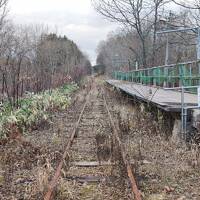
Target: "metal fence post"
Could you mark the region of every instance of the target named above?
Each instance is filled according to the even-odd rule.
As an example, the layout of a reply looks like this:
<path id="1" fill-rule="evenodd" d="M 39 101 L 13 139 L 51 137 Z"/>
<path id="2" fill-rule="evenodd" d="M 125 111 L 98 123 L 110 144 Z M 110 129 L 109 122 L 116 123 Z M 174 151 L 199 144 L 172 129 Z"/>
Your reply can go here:
<path id="1" fill-rule="evenodd" d="M 182 85 L 181 92 L 181 138 L 182 138 L 184 130 L 184 89 Z"/>

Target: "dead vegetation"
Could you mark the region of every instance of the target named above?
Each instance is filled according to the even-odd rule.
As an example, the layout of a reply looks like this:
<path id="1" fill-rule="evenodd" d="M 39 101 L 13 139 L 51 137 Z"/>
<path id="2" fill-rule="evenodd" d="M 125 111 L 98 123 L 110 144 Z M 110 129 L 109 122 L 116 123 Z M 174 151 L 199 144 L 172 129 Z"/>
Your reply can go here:
<path id="1" fill-rule="evenodd" d="M 77 116 L 78 112 L 74 112 L 79 110 L 82 104 L 81 101 L 77 100 L 67 110 L 63 111 L 55 112 L 51 117 L 51 123 L 47 126 L 44 124 L 41 125 L 42 128 L 38 128 L 34 130 L 29 130 L 29 134 L 22 136 L 17 128 L 12 128 L 13 131 L 8 142 L 0 144 L 0 199 L 10 200 L 11 199 L 26 199 L 28 200 L 43 199 L 43 196 L 46 191 L 49 182 L 49 178 L 51 177 L 55 170 L 55 168 L 60 160 L 70 131 L 73 127 L 74 122 L 77 120 Z M 81 91 L 78 95 L 84 95 L 86 91 Z M 78 99 L 77 95 L 73 95 L 73 99 Z"/>
<path id="2" fill-rule="evenodd" d="M 97 148 L 96 146 L 97 152 L 97 158 L 100 165 L 101 165 L 102 160 L 103 161 L 107 161 L 111 159 L 112 149 L 113 149 L 112 145 L 113 147 L 111 140 L 111 136 L 101 133 L 102 134 L 98 134 L 95 136 L 96 142 Z"/>
<path id="3" fill-rule="evenodd" d="M 164 124 L 165 118 L 164 113 L 149 112 L 151 108 L 146 108 L 144 104 L 139 105 L 135 102 L 109 89 L 106 93 L 107 99 L 117 127 L 121 133 L 120 138 L 125 145 L 127 154 L 131 162 L 134 173 L 137 177 L 137 181 L 144 200 L 198 200 L 200 196 L 199 190 L 200 184 L 200 178 L 199 169 L 200 165 L 199 152 L 199 146 L 195 144 L 189 146 L 183 143 L 176 143 L 170 139 L 170 130 L 167 130 L 168 137 L 164 137 L 166 128 L 170 126 L 171 122 Z M 127 178 L 127 174 L 123 164 L 120 151 L 116 141 L 111 135 L 112 131 L 108 126 L 101 100 L 96 102 L 95 98 L 101 99 L 100 91 L 97 88 L 92 94 L 89 105 L 86 109 L 86 114 L 83 118 L 81 127 L 78 132 L 77 137 L 71 150 L 70 155 L 65 162 L 55 195 L 55 199 L 61 200 L 68 199 L 72 200 L 83 199 L 117 199 L 131 199 L 130 192 L 130 184 Z M 79 110 L 81 109 L 87 91 L 83 90 L 73 97 L 71 107 L 66 111 L 54 113 L 51 119 L 52 122 L 47 129 L 37 129 L 22 138 L 15 137 L 7 143 L 0 146 L 0 199 L 25 199 L 29 200 L 42 199 L 47 189 L 48 184 L 60 160 L 69 135 L 78 117 Z M 97 161 L 103 164 L 95 168 L 86 168 L 73 166 L 72 163 L 84 161 L 92 162 Z M 82 183 L 72 177 L 84 177 L 90 179 L 95 177 L 95 181 L 99 176 L 101 181 L 97 183 Z M 104 161 L 110 161 L 115 165 L 103 166 Z"/>
<path id="4" fill-rule="evenodd" d="M 116 100 L 113 104 L 112 109 L 113 117 L 114 115 L 121 131 L 123 133 L 122 138 L 127 147 L 126 149 L 134 165 L 142 194 L 144 199 L 151 200 L 195 200 L 200 199 L 200 193 L 198 189 L 200 185 L 200 179 L 199 166 L 200 162 L 199 151 L 199 146 L 196 144 L 191 144 L 189 145 L 183 142 L 176 142 L 171 139 L 172 119 L 168 118 L 162 111 L 152 112 L 152 108 L 149 108 L 148 105 L 141 104 L 139 105 L 131 99 L 110 88 L 109 87 L 107 95 L 111 98 Z"/>

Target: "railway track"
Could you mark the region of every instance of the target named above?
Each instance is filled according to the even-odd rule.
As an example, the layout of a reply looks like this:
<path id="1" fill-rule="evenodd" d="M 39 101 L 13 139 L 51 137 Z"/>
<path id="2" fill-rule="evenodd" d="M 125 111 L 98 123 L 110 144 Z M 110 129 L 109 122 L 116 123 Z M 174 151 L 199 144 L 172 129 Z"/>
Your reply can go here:
<path id="1" fill-rule="evenodd" d="M 69 199 L 117 199 L 115 200 L 124 199 L 133 199 L 140 200 L 141 198 L 130 164 L 125 153 L 123 144 L 121 142 L 111 114 L 103 90 L 94 85 L 86 97 L 83 106 L 73 130 L 67 142 L 66 147 L 61 160 L 53 177 L 49 185 L 48 190 L 43 200 L 58 199 L 62 199 L 62 193 L 69 193 Z M 61 184 L 63 188 L 63 192 L 55 192 L 58 184 Z M 122 172 L 125 170 L 129 178 L 129 182 L 127 182 L 126 175 L 122 178 Z M 132 188 L 132 196 L 130 193 Z M 62 184 L 60 181 L 62 178 Z"/>

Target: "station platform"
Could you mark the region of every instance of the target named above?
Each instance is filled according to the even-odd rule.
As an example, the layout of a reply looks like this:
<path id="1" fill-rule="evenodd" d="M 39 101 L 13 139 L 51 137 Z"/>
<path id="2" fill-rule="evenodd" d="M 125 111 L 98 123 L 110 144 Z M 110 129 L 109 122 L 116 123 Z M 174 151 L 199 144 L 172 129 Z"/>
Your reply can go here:
<path id="1" fill-rule="evenodd" d="M 162 109 L 166 111 L 175 112 L 181 112 L 181 93 L 180 91 L 168 90 L 158 87 L 144 85 L 138 84 L 131 82 L 116 80 L 106 80 L 107 83 L 112 86 L 119 89 L 124 92 L 132 96 L 141 101 L 153 104 Z M 198 105 L 198 97 L 196 94 L 186 93 L 184 95 L 184 100 L 185 106 L 193 107 Z"/>

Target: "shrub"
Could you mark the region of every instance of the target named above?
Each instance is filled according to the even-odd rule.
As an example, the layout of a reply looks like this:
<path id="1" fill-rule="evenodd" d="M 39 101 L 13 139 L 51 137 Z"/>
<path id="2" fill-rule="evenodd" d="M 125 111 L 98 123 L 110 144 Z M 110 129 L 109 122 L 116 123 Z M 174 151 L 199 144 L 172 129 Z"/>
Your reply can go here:
<path id="1" fill-rule="evenodd" d="M 20 100 L 20 108 L 13 110 L 12 110 L 11 106 L 7 103 L 6 102 L 3 106 L 2 111 L 0 114 L 0 138 L 4 138 L 9 136 L 9 133 L 13 130 L 9 130 L 10 125 L 17 125 L 18 128 L 24 132 L 27 128 L 37 124 L 41 121 L 46 121 L 48 120 L 51 113 L 52 112 L 61 110 L 65 110 L 70 103 L 70 99 L 71 100 L 69 95 L 78 88 L 76 84 L 72 84 L 70 85 L 64 85 L 63 87 L 50 91 L 46 91 L 42 93 L 38 94 L 27 93 L 25 97 L 24 98 Z"/>

